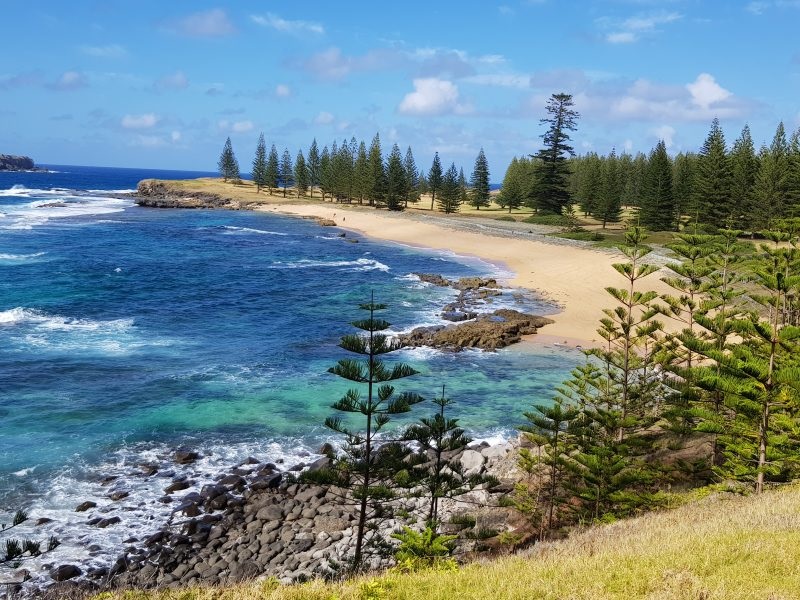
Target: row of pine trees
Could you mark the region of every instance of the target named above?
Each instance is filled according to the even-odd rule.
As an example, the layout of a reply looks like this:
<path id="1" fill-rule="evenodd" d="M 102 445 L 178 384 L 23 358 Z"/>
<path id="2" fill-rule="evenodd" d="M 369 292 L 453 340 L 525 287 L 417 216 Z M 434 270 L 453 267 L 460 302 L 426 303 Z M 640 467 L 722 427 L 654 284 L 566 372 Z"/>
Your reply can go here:
<path id="1" fill-rule="evenodd" d="M 462 205 L 470 204 L 477 209 L 490 205 L 490 176 L 488 164 L 483 148 L 479 151 L 469 182 L 462 169 L 457 169 L 454 163 L 444 171 L 437 151 L 427 175 L 417 167 L 411 147 L 403 154 L 397 144 L 393 145 L 387 157 L 383 154 L 380 137 L 376 134 L 369 146 L 353 137 L 320 149 L 315 138 L 305 154 L 299 149 L 294 159 L 286 148 L 280 156 L 274 144 L 268 150 L 262 133 L 259 138 L 252 165 L 251 175 L 259 193 L 263 188 L 273 192 L 281 189 L 285 198 L 291 188 L 298 196 L 313 195 L 317 188 L 322 197 L 340 202 L 357 202 L 399 211 L 420 201 L 422 194 L 431 194 L 431 211 L 436 207 L 444 213 L 457 212 Z M 240 179 L 239 166 L 228 137 L 219 160 L 219 170 L 225 181 Z"/>
<path id="2" fill-rule="evenodd" d="M 756 151 L 749 127 L 745 126 L 730 148 L 716 118 L 700 151 L 696 153 L 680 153 L 670 158 L 662 140 L 646 155 L 617 154 L 612 150 L 607 157 L 592 153 L 572 159 L 570 189 L 582 212 L 606 223 L 620 221 L 623 206 L 638 207 L 640 224 L 651 230 L 676 230 L 689 219 L 718 228 L 736 227 L 750 231 L 772 228 L 779 220 L 800 216 L 800 128 L 788 137 L 783 123 L 779 124 L 771 142 Z M 509 171 L 523 169 L 527 161 L 516 159 Z"/>

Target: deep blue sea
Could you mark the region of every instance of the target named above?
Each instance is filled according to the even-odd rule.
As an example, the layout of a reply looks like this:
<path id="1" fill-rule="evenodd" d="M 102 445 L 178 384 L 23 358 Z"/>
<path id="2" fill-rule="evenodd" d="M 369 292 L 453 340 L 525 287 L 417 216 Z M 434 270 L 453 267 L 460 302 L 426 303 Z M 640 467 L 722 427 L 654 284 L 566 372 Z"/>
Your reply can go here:
<path id="1" fill-rule="evenodd" d="M 507 276 L 502 267 L 474 259 L 370 240 L 339 228 L 323 228 L 311 221 L 254 212 L 146 209 L 115 193 L 133 190 L 140 179 L 151 177 L 179 179 L 211 175 L 203 173 L 49 165 L 50 172 L 0 173 L 0 515 L 21 506 L 54 522 L 32 531 L 36 535 L 57 534 L 65 542 L 59 557 L 100 562 L 116 555 L 122 540 L 154 528 L 171 510 L 156 500 L 169 479 L 136 475 L 141 462 L 159 463 L 163 472 L 182 468 L 169 464 L 170 453 L 180 445 L 200 451 L 204 459 L 187 469 L 198 486 L 249 455 L 289 465 L 310 459 L 323 441 L 335 439 L 321 424 L 333 411 L 328 407 L 349 387 L 326 370 L 346 354 L 337 345 L 340 336 L 354 331 L 348 323 L 363 316 L 356 306 L 372 294 L 390 307 L 383 315 L 397 332 L 440 322 L 438 313 L 455 292 L 421 283 L 413 272 L 439 273 L 447 277 L 474 275 Z M 469 351 L 455 354 L 419 349 L 397 353 L 422 373 L 397 383 L 400 389 L 433 397 L 444 383 L 455 402 L 453 414 L 475 438 L 509 435 L 532 403 L 546 402 L 581 356 L 562 348 L 529 347 L 492 353 Z M 123 518 L 122 523 L 100 530 L 85 526 L 86 516 L 73 510 L 79 502 L 91 499 Z M 505 305 L 550 314 L 554 308 L 528 295 L 521 301 L 508 293 L 487 309 Z M 103 499 L 112 488 L 132 492 L 122 504 Z M 428 411 L 417 407 L 417 418 Z"/>

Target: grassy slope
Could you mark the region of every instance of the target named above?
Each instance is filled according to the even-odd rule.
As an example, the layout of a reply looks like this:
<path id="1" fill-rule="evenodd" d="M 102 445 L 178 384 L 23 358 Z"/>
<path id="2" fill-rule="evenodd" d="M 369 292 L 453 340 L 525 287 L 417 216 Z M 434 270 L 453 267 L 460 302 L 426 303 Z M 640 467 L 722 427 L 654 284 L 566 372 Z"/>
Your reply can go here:
<path id="1" fill-rule="evenodd" d="M 392 574 L 330 586 L 318 582 L 279 588 L 267 582 L 246 584 L 235 588 L 179 590 L 155 593 L 133 592 L 102 597 L 129 600 L 294 600 L 405 599 L 409 600 L 454 599 L 592 599 L 653 599 L 800 599 L 800 487 L 793 486 L 758 497 L 715 496 L 668 511 L 588 529 L 564 541 L 538 545 L 528 557 L 507 557 L 490 563 L 469 565 L 454 573 L 426 572 L 408 575 Z"/>

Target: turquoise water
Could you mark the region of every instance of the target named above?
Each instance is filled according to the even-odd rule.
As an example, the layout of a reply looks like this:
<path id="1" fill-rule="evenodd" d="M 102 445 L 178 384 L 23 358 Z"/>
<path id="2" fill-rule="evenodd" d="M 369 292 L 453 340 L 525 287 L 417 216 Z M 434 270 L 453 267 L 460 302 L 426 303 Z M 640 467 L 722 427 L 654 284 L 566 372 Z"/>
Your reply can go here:
<path id="1" fill-rule="evenodd" d="M 164 483 L 130 476 L 141 461 L 166 463 L 172 448 L 189 445 L 204 455 L 190 476 L 203 480 L 249 455 L 290 464 L 301 460 L 332 436 L 321 424 L 347 385 L 325 371 L 345 354 L 336 345 L 340 336 L 353 331 L 348 322 L 361 317 L 356 306 L 374 291 L 376 299 L 389 305 L 385 315 L 396 331 L 439 322 L 438 311 L 455 293 L 420 282 L 413 272 L 439 273 L 449 277 L 505 274 L 499 267 L 477 260 L 378 242 L 304 220 L 261 213 L 143 209 L 107 191 L 131 189 L 139 179 L 152 176 L 181 178 L 200 175 L 79 167 L 51 167 L 56 173 L 0 174 L 0 486 L 0 512 L 22 505 L 54 520 L 50 531 L 67 539 L 62 553 L 80 554 L 89 541 L 111 549 L 132 532 L 150 526 L 166 512 L 154 502 Z M 529 347 L 492 353 L 468 352 L 453 354 L 415 348 L 397 354 L 422 372 L 398 385 L 432 398 L 444 383 L 455 402 L 455 415 L 476 438 L 510 434 L 530 403 L 546 401 L 581 355 L 558 348 Z M 82 500 L 107 493 L 97 481 L 112 473 L 131 493 L 132 519 L 112 529 L 86 533 L 72 509 Z M 529 295 L 520 305 L 509 293 L 497 302 L 542 314 L 555 309 Z"/>

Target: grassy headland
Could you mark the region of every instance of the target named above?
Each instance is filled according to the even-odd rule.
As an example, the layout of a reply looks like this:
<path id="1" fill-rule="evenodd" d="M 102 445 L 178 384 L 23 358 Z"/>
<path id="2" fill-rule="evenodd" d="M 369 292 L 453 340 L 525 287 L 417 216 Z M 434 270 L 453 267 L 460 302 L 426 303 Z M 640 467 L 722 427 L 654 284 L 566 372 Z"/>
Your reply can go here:
<path id="1" fill-rule="evenodd" d="M 227 588 L 203 588 L 154 591 L 133 591 L 101 595 L 106 600 L 334 600 L 397 599 L 401 600 L 494 599 L 678 600 L 691 598 L 709 600 L 800 598 L 800 486 L 791 486 L 758 496 L 712 495 L 670 510 L 587 529 L 561 541 L 537 544 L 526 556 L 507 557 L 481 564 L 470 564 L 455 572 L 428 571 L 409 574 L 392 573 L 335 584 L 318 582 L 282 587 L 269 582 L 255 582 Z"/>

